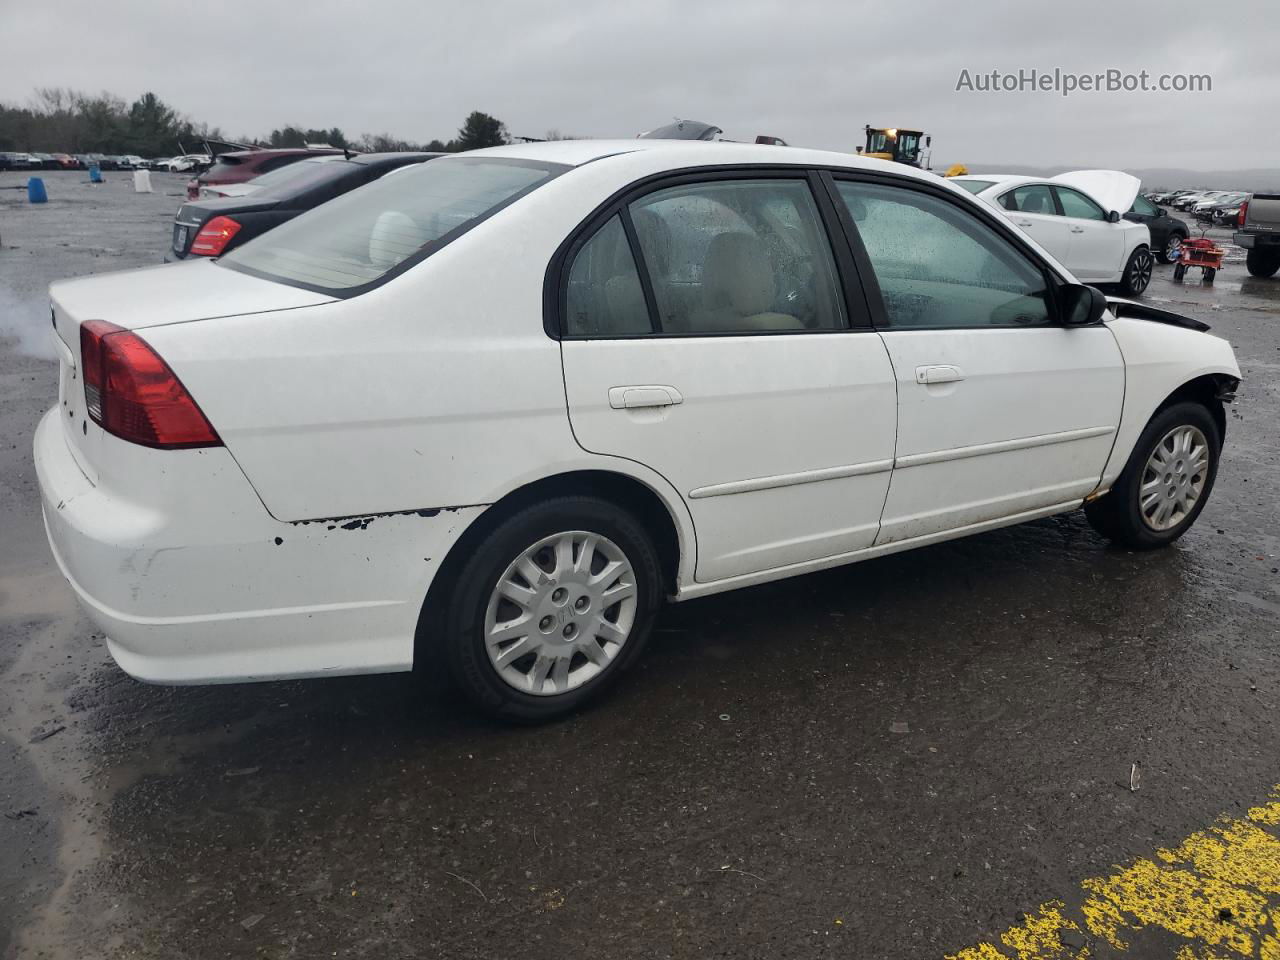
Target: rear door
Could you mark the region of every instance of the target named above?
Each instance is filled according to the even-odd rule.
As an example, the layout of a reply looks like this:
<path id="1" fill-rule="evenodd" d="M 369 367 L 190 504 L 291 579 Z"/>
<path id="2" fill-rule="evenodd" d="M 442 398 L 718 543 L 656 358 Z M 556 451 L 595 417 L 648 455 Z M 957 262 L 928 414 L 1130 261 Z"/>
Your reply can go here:
<path id="1" fill-rule="evenodd" d="M 664 476 L 682 494 L 694 522 L 697 540 L 696 578 L 704 583 L 864 549 L 874 543 L 892 465 L 896 411 L 893 372 L 883 343 L 870 327 L 846 247 L 834 257 L 829 232 L 840 228 L 830 201 L 805 172 L 792 169 L 685 177 L 649 186 L 598 215 L 572 247 L 561 271 L 560 317 L 567 404 L 575 437 L 586 450 L 640 461 Z"/>
<path id="2" fill-rule="evenodd" d="M 1055 197 L 1047 184 L 1033 183 L 1018 186 L 1001 195 L 998 203 L 1015 225 L 1034 239 L 1044 249 L 1062 264 L 1067 264 L 1071 243 L 1068 223 L 1059 214 Z"/>
<path id="3" fill-rule="evenodd" d="M 850 214 L 847 227 L 898 382 L 898 430 L 895 467 L 877 541 L 878 545 L 943 533 L 994 520 L 1031 516 L 1077 502 L 1097 487 L 1118 426 L 1124 389 L 1124 364 L 1113 335 L 1105 325 L 1066 328 L 1057 324 L 1052 279 L 1037 259 L 948 192 L 900 180 L 838 179 L 832 185 Z"/>
<path id="4" fill-rule="evenodd" d="M 1124 265 L 1124 230 L 1121 225 L 1108 222 L 1102 207 L 1089 197 L 1074 188 L 1057 185 L 1054 189 L 1069 229 L 1070 247 L 1067 259 L 1063 261 L 1077 278 L 1086 281 L 1101 281 L 1118 279 Z"/>

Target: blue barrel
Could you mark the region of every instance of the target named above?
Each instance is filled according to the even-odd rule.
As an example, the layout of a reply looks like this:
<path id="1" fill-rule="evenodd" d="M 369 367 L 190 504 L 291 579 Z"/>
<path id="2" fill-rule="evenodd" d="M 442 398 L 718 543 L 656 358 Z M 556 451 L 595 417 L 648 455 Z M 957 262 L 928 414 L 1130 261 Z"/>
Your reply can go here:
<path id="1" fill-rule="evenodd" d="M 44 203 L 48 202 L 48 195 L 42 178 L 36 177 L 30 177 L 28 181 L 27 188 L 29 202 L 33 204 Z"/>
<path id="2" fill-rule="evenodd" d="M 96 163 L 90 165 L 88 169 L 90 182 L 97 183 L 103 182 L 100 166 Z"/>

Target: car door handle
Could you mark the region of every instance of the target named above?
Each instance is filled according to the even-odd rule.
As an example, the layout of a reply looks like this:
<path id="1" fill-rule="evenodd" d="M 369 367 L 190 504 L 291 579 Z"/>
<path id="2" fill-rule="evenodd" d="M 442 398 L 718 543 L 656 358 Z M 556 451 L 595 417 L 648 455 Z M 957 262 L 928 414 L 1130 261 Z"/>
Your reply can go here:
<path id="1" fill-rule="evenodd" d="M 675 387 L 667 385 L 635 385 L 609 388 L 609 406 L 614 409 L 629 409 L 651 407 L 663 407 L 681 404 L 684 398 Z"/>
<path id="2" fill-rule="evenodd" d="M 1078 226 L 1074 226 L 1070 228 L 1072 233 L 1084 233 L 1085 231 L 1083 227 Z"/>
<path id="3" fill-rule="evenodd" d="M 1033 226 L 1033 222 L 1026 220 L 1018 220 L 1020 221 L 1015 221 L 1017 225 L 1024 228 Z"/>
<path id="4" fill-rule="evenodd" d="M 915 376 L 917 384 L 933 384 L 964 381 L 965 377 L 960 368 L 954 365 L 939 364 L 918 366 L 915 370 Z"/>

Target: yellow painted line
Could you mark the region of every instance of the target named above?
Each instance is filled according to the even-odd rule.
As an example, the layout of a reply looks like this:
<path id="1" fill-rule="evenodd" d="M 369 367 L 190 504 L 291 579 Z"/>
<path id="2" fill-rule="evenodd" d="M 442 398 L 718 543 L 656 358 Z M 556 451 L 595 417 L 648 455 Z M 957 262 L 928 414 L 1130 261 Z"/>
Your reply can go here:
<path id="1" fill-rule="evenodd" d="M 1062 901 L 1049 901 L 992 942 L 981 943 L 947 956 L 946 960 L 1080 960 L 1120 954 L 1148 957 L 1153 944 L 1159 944 L 1168 960 L 1280 960 L 1280 789 L 1277 785 L 1268 803 L 1250 809 L 1244 819 L 1220 819 L 1211 828 L 1193 834 L 1175 848 L 1158 850 L 1152 859 L 1137 861 L 1107 877 L 1083 880 L 1077 906 L 1069 907 Z"/>

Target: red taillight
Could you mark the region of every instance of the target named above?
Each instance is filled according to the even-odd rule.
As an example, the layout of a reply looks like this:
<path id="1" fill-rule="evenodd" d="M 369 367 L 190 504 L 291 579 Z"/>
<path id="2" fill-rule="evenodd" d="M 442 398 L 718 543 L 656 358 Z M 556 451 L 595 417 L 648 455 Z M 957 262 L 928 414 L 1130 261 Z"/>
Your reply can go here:
<path id="1" fill-rule="evenodd" d="M 1248 205 L 1248 200 L 1241 203 L 1237 216 L 1237 226 L 1243 228 L 1246 224 Z"/>
<path id="2" fill-rule="evenodd" d="M 83 323 L 80 329 L 81 357 L 86 403 L 90 417 L 108 432 L 127 441 L 156 448 L 179 448 L 221 446 L 221 441 L 189 393 L 162 358 L 138 335 L 105 321 L 95 320 Z"/>
<path id="3" fill-rule="evenodd" d="M 202 226 L 192 243 L 189 253 L 206 256 L 217 256 L 221 254 L 229 242 L 241 228 L 240 224 L 230 217 L 218 216 L 209 221 Z"/>

